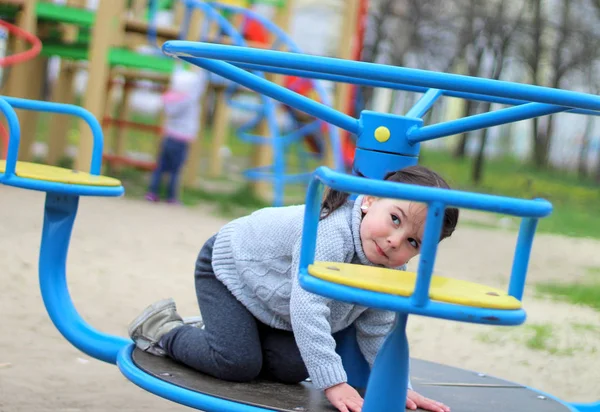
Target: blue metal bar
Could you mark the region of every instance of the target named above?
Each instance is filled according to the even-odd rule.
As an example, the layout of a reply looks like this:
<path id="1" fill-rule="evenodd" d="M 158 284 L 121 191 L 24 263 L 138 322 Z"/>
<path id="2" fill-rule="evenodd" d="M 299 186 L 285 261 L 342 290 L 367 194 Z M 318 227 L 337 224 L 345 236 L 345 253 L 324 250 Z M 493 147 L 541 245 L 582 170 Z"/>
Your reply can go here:
<path id="1" fill-rule="evenodd" d="M 273 22 L 264 16 L 249 9 L 215 2 L 208 2 L 211 6 L 217 9 L 228 10 L 233 12 L 242 14 L 252 19 L 257 21 L 272 34 L 275 34 L 276 38 L 273 45 L 273 49 L 278 43 L 284 43 L 289 52 L 296 53 L 303 53 L 290 36 Z M 313 86 L 324 104 L 330 106 L 332 103 L 328 94 L 320 82 L 313 82 Z"/>
<path id="2" fill-rule="evenodd" d="M 149 20 L 147 36 L 150 44 L 154 44 L 157 47 L 159 47 L 157 39 L 157 27 L 155 23 L 155 19 L 158 9 L 158 0 L 150 0 L 148 4 L 148 9 L 149 13 L 148 18 Z M 185 23 L 186 16 L 184 16 L 184 27 Z"/>
<path id="3" fill-rule="evenodd" d="M 426 203 L 439 202 L 447 206 L 500 213 L 523 217 L 533 217 L 540 218 L 549 215 L 552 210 L 552 205 L 547 201 L 542 199 L 530 200 L 452 190 L 430 187 L 418 186 L 396 182 L 380 181 L 345 174 L 336 172 L 322 165 L 313 173 L 313 179 L 321 180 L 325 185 L 344 192 L 365 194 L 379 197 L 394 198 Z"/>
<path id="4" fill-rule="evenodd" d="M 163 50 L 166 54 L 176 56 L 190 56 L 227 61 L 228 62 L 256 64 L 273 67 L 281 67 L 325 73 L 390 82 L 396 84 L 412 84 L 417 86 L 479 94 L 483 93 L 495 96 L 570 107 L 600 111 L 600 97 L 588 94 L 552 88 L 451 74 L 362 62 L 307 55 L 213 44 L 178 41 L 168 41 L 163 46 Z"/>
<path id="5" fill-rule="evenodd" d="M 411 117 L 422 118 L 431 108 L 438 98 L 443 95 L 443 91 L 438 89 L 429 89 L 413 107 L 407 112 L 406 117 Z"/>
<path id="6" fill-rule="evenodd" d="M 0 110 L 4 115 L 7 121 L 9 137 L 9 142 L 7 154 L 5 170 L 3 180 L 11 178 L 15 174 L 15 170 L 18 157 L 18 152 L 20 144 L 20 126 L 17 115 L 11 105 L 7 102 L 5 98 L 0 98 Z"/>
<path id="7" fill-rule="evenodd" d="M 538 103 L 529 103 L 522 105 L 503 109 L 471 116 L 464 118 L 420 128 L 414 128 L 409 131 L 407 137 L 408 142 L 412 144 L 465 132 L 513 122 L 561 112 L 569 109 L 568 108 Z"/>
<path id="8" fill-rule="evenodd" d="M 304 137 L 310 133 L 315 133 L 320 129 L 321 121 L 317 119 L 308 124 L 303 125 L 292 131 L 283 137 L 285 140 L 286 144 L 290 144 Z"/>
<path id="9" fill-rule="evenodd" d="M 426 93 L 430 88 L 421 86 L 417 86 L 409 84 L 395 83 L 364 78 L 345 76 L 332 74 L 285 68 L 286 67 L 276 67 L 254 64 L 234 62 L 233 65 L 248 70 L 256 70 L 280 74 L 345 83 L 385 88 L 420 93 Z M 521 105 L 529 102 L 525 100 L 511 98 L 507 98 L 476 93 L 471 93 L 448 90 L 441 90 L 444 96 L 509 105 Z M 591 110 L 581 109 L 569 109 L 568 113 L 599 116 L 600 112 Z"/>
<path id="10" fill-rule="evenodd" d="M 216 21 L 221 29 L 233 40 L 235 45 L 245 45 L 245 41 L 243 37 L 229 21 L 216 10 L 215 5 L 217 4 L 209 4 L 205 2 L 201 1 L 193 1 L 185 0 L 186 6 L 190 8 L 190 10 L 195 8 L 200 10 L 210 19 Z"/>
<path id="11" fill-rule="evenodd" d="M 431 300 L 425 307 L 417 307 L 412 304 L 410 298 L 352 287 L 323 280 L 309 274 L 307 268 L 301 267 L 299 282 L 303 289 L 313 293 L 333 299 L 378 309 L 400 312 L 470 323 L 494 325 L 520 325 L 526 320 L 526 312 L 522 309 L 509 310 L 501 309 L 488 309 L 447 303 Z"/>
<path id="12" fill-rule="evenodd" d="M 403 313 L 397 313 L 394 327 L 386 338 L 376 357 L 370 376 L 362 410 L 364 412 L 398 411 L 403 409 L 406 400 L 409 378 L 409 348 L 406 330 L 408 315 Z"/>
<path id="13" fill-rule="evenodd" d="M 271 48 L 276 48 L 277 45 L 284 43 L 289 52 L 296 53 L 303 53 L 290 36 L 273 22 L 264 16 L 250 9 L 214 2 L 208 3 L 216 9 L 227 10 L 238 13 L 257 21 L 272 34 L 275 34 L 276 37 Z M 344 170 L 344 162 L 339 134 L 339 130 L 329 124 L 327 124 L 329 130 L 331 149 L 333 157 L 334 168 L 339 171 Z M 317 94 L 324 105 L 329 106 L 333 104 L 327 92 L 321 82 L 313 81 L 312 85 Z"/>
<path id="14" fill-rule="evenodd" d="M 266 99 L 265 106 L 265 118 L 269 132 L 273 141 L 271 142 L 273 150 L 273 165 L 275 173 L 273 185 L 274 192 L 273 205 L 277 207 L 284 205 L 284 197 L 285 181 L 283 178 L 286 171 L 285 166 L 285 143 L 280 137 L 278 128 L 274 103 L 271 99 Z"/>
<path id="15" fill-rule="evenodd" d="M 314 262 L 318 226 L 321 207 L 321 201 L 324 189 L 323 184 L 320 180 L 313 178 L 309 183 L 307 191 L 302 235 L 299 268 L 305 268 Z"/>
<path id="16" fill-rule="evenodd" d="M 239 68 L 224 62 L 185 56 L 180 56 L 181 59 L 227 78 L 259 93 L 266 95 L 344 129 L 354 134 L 358 134 L 360 128 L 358 120 L 335 110 L 323 104 L 314 101 L 259 77 L 253 75 Z"/>
<path id="17" fill-rule="evenodd" d="M 574 407 L 573 412 L 600 412 L 600 401 L 597 402 L 584 404 L 582 403 L 572 403 L 568 405 L 572 407 Z"/>
<path id="18" fill-rule="evenodd" d="M 5 174 L 0 174 L 0 183 L 10 186 L 31 190 L 56 193 L 57 194 L 64 194 L 82 196 L 98 196 L 115 197 L 123 195 L 124 189 L 122 185 L 114 186 L 104 186 L 82 185 L 64 183 L 20 177 L 15 174 L 9 176 Z"/>
<path id="19" fill-rule="evenodd" d="M 132 354 L 134 349 L 134 345 L 130 345 L 121 349 L 118 355 L 117 361 L 117 365 L 124 376 L 139 387 L 149 392 L 168 400 L 199 410 L 210 412 L 220 411 L 235 412 L 273 412 L 273 410 L 221 398 L 187 389 L 159 379 L 147 373 L 139 368 L 132 359 Z"/>
<path id="20" fill-rule="evenodd" d="M 522 301 L 525 284 L 529 259 L 538 220 L 530 218 L 526 218 L 522 220 L 516 246 L 510 280 L 508 294 Z"/>
<path id="21" fill-rule="evenodd" d="M 132 342 L 130 340 L 100 332 L 93 328 L 81 318 L 74 306 L 69 293 L 66 278 L 66 261 L 70 238 L 74 221 L 76 216 L 79 198 L 75 196 L 63 195 L 48 193 L 46 196 L 45 211 L 39 261 L 39 279 L 42 297 L 49 316 L 56 327 L 66 339 L 83 352 L 97 359 L 114 364 L 119 350 Z"/>
<path id="22" fill-rule="evenodd" d="M 12 107 L 20 109 L 71 115 L 81 118 L 86 122 L 92 131 L 93 141 L 93 148 L 90 169 L 90 174 L 99 176 L 101 168 L 103 149 L 103 138 L 102 129 L 96 118 L 89 112 L 81 107 L 73 105 L 33 100 L 29 100 L 18 98 L 3 96 L 2 98 L 8 102 Z M 9 146 L 9 150 L 12 143 L 12 137 Z"/>
<path id="23" fill-rule="evenodd" d="M 411 302 L 414 306 L 421 307 L 426 305 L 429 300 L 429 294 L 431 279 L 433 272 L 437 250 L 444 218 L 445 207 L 441 202 L 437 201 L 429 204 L 426 218 L 424 236 L 422 240 L 418 269 L 414 292 L 411 297 Z"/>

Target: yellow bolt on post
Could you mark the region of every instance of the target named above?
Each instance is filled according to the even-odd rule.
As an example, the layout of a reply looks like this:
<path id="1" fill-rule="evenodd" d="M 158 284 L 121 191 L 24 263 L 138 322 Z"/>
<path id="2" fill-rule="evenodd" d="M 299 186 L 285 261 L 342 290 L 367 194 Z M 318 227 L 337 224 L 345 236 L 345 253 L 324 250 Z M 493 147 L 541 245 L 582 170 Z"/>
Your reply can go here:
<path id="1" fill-rule="evenodd" d="M 377 141 L 382 143 L 387 141 L 388 140 L 389 140 L 391 134 L 389 129 L 387 127 L 381 126 L 375 130 L 374 134 L 375 138 Z"/>

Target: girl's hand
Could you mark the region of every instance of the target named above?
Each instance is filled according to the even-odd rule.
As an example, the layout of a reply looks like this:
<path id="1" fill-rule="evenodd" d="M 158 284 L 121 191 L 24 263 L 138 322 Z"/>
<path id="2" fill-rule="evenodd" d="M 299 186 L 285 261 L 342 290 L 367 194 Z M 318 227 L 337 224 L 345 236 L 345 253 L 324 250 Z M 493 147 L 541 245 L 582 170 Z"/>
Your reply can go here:
<path id="1" fill-rule="evenodd" d="M 412 390 L 409 389 L 407 394 L 406 407 L 409 409 L 414 410 L 418 408 L 433 412 L 450 412 L 450 408 L 442 403 L 433 400 L 425 397 Z"/>
<path id="2" fill-rule="evenodd" d="M 327 398 L 333 406 L 337 408 L 341 412 L 361 412 L 363 400 L 359 393 L 352 387 L 346 383 L 342 383 L 328 388 L 324 391 Z"/>

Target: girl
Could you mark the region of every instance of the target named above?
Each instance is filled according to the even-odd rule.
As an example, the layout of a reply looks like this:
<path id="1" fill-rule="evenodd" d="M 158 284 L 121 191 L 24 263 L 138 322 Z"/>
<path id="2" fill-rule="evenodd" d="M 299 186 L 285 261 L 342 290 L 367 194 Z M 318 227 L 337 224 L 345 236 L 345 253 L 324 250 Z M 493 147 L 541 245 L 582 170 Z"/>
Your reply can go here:
<path id="1" fill-rule="evenodd" d="M 159 201 L 159 193 L 161 181 L 164 174 L 169 174 L 169 179 L 167 187 L 167 203 L 178 204 L 179 180 L 182 168 L 188 155 L 190 145 L 197 137 L 200 127 L 201 97 L 206 87 L 206 73 L 198 70 L 186 70 L 177 66 L 173 73 L 169 89 L 162 97 L 165 120 L 163 130 L 163 137 L 158 155 L 157 165 L 151 177 L 148 191 L 145 196 L 146 200 L 154 202 Z"/>
<path id="2" fill-rule="evenodd" d="M 360 412 L 363 401 L 357 391 L 346 383 L 347 378 L 332 335 L 352 325 L 356 326 L 359 348 L 372 367 L 376 354 L 394 323 L 395 313 L 337 301 L 305 291 L 298 283 L 300 244 L 304 212 L 304 205 L 279 208 L 266 208 L 230 222 L 205 243 L 197 258 L 195 274 L 196 292 L 204 324 L 203 328 L 184 324 L 171 298 L 151 305 L 129 326 L 129 334 L 139 348 L 159 356 L 168 356 L 195 369 L 220 379 L 243 382 L 259 377 L 285 383 L 298 383 L 309 377 L 340 412 Z M 346 262 L 405 270 L 405 264 L 419 253 L 427 210 L 425 205 L 407 201 L 361 196 L 352 202 L 347 194 L 330 190 L 322 205 L 322 215 L 318 230 L 315 260 Z M 434 172 L 421 166 L 413 166 L 389 174 L 385 180 L 448 189 L 446 182 Z M 406 404 L 409 409 L 421 408 L 435 412 L 449 412 L 449 407 L 409 390 Z M 458 220 L 458 209 L 447 208 L 440 240 L 452 235 Z"/>

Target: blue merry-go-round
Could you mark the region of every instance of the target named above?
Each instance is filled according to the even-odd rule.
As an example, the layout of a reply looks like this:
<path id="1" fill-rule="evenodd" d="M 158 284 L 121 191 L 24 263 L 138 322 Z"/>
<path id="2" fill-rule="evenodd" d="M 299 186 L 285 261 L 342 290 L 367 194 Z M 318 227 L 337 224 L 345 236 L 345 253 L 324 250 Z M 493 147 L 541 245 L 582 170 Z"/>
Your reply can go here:
<path id="1" fill-rule="evenodd" d="M 381 178 L 389 171 L 418 163 L 420 142 L 468 131 L 560 112 L 596 115 L 600 112 L 599 96 L 522 84 L 298 54 L 195 42 L 171 41 L 164 44 L 163 53 L 195 65 L 355 134 L 358 138 L 354 166 L 364 177 L 342 173 L 323 166 L 315 170 L 308 185 L 299 275 L 301 285 L 309 291 L 344 301 L 395 311 L 398 320 L 377 357 L 373 370 L 369 370 L 357 347 L 354 330 L 347 330 L 336 344 L 349 376 L 349 383 L 365 392 L 364 412 L 376 412 L 403 409 L 410 361 L 405 326 L 409 314 L 491 325 L 521 325 L 526 319 L 522 301 L 531 247 L 538 220 L 550 214 L 553 206 L 544 199 L 520 199 L 384 182 Z M 39 262 L 39 279 L 44 303 L 52 321 L 65 338 L 82 351 L 95 358 L 116 365 L 129 380 L 153 394 L 193 408 L 209 411 L 331 411 L 322 393 L 312 389 L 309 381 L 294 386 L 262 382 L 232 384 L 199 374 L 165 358 L 154 357 L 138 350 L 129 339 L 100 332 L 82 319 L 72 303 L 66 280 L 66 259 L 80 196 L 121 196 L 125 191 L 118 180 L 100 175 L 103 147 L 102 131 L 95 117 L 75 106 L 1 96 L 0 108 L 7 120 L 11 137 L 6 161 L 0 161 L 0 184 L 47 192 Z M 427 203 L 428 215 L 417 273 L 331 262 L 314 262 L 314 254 L 321 197 L 325 186 L 352 193 L 404 199 Z M 444 208 L 449 206 L 521 217 L 508 291 L 432 275 Z M 410 368 L 415 389 L 462 412 L 496 411 L 581 412 L 600 411 L 600 404 L 573 404 L 526 386 L 460 369 L 413 359 Z M 94 147 L 89 173 L 18 161 L 19 123 L 15 109 L 33 110 L 75 115 L 86 121 L 93 131 Z M 404 116 L 364 111 L 357 119 L 274 84 L 252 72 L 267 72 L 411 91 L 423 96 Z M 427 126 L 422 118 L 441 96 L 496 102 L 508 106 L 500 110 Z"/>

